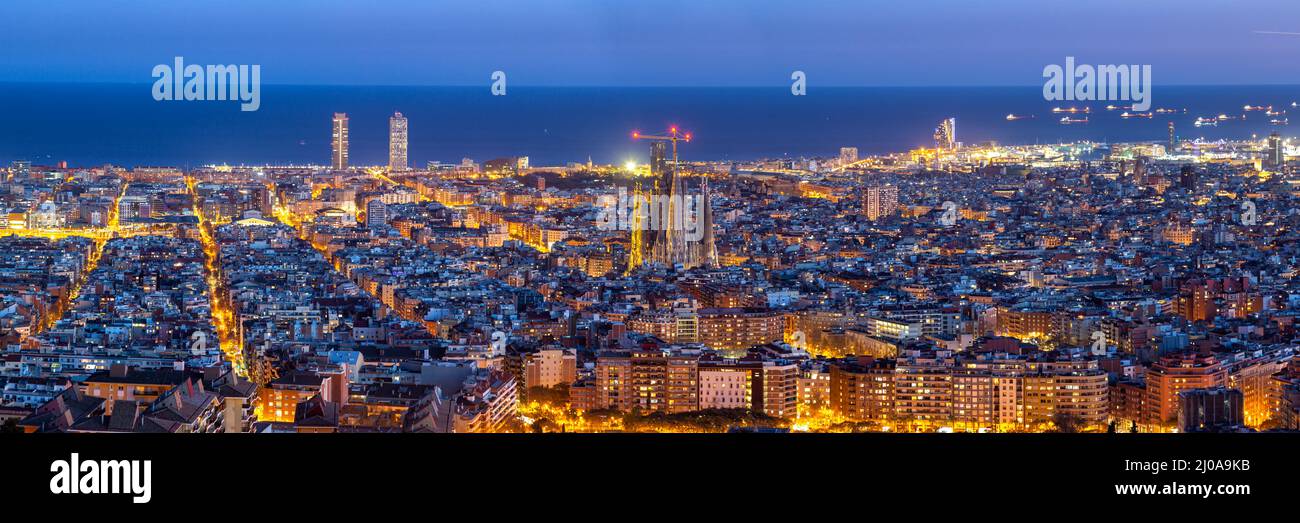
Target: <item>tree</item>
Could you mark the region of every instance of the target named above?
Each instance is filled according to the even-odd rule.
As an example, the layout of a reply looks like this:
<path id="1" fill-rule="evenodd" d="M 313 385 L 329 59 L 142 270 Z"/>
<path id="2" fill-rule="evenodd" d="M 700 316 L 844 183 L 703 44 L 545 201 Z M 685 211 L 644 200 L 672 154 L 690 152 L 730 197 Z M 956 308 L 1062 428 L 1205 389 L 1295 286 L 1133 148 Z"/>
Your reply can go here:
<path id="1" fill-rule="evenodd" d="M 247 373 L 250 380 L 260 387 L 264 387 L 269 383 L 280 377 L 280 374 L 271 359 L 264 355 L 254 358 L 250 365 Z"/>
<path id="2" fill-rule="evenodd" d="M 1055 427 L 1055 432 L 1066 433 L 1077 433 L 1082 427 L 1082 422 L 1078 417 L 1071 414 L 1057 412 L 1054 416 L 1052 420 Z"/>
<path id="3" fill-rule="evenodd" d="M 527 388 L 526 393 L 527 400 L 549 405 L 559 408 L 563 408 L 567 406 L 569 402 L 569 388 L 568 384 L 561 384 L 554 387 L 531 387 Z"/>
<path id="4" fill-rule="evenodd" d="M 537 433 L 560 432 L 559 427 L 554 421 L 548 418 L 540 418 L 532 424 L 532 432 Z"/>

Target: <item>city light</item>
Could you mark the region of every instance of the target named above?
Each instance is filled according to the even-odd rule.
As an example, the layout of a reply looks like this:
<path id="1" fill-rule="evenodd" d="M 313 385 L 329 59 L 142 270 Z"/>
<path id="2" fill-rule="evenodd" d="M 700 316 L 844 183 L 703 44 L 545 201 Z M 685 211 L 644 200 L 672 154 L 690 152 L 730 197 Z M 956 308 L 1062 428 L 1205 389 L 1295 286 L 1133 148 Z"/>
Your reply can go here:
<path id="1" fill-rule="evenodd" d="M 196 168 L 75 168 L 11 164 L 9 227 L 0 230 L 15 283 L 0 319 L 22 350 L 96 355 L 74 370 L 63 360 L 23 371 L 77 381 L 130 353 L 140 369 L 197 367 L 212 375 L 228 367 L 268 396 L 245 398 L 251 416 L 288 424 L 317 393 L 349 412 L 332 427 L 417 432 L 719 432 L 736 431 L 954 433 L 1261 430 L 1291 423 L 1281 406 L 1297 380 L 1290 346 L 1294 247 L 1295 152 L 1278 132 L 1211 141 L 1179 139 L 1172 124 L 1168 141 L 964 142 L 952 115 L 926 121 L 932 140 L 886 152 L 825 145 L 826 154 L 733 158 L 674 123 L 664 131 L 629 133 L 649 160 L 550 162 L 521 154 L 412 166 L 407 117 L 390 116 L 386 165 L 357 165 L 361 116 L 322 112 L 330 120 L 328 165 L 247 165 L 233 160 Z M 1172 118 L 1184 111 L 1079 104 L 1052 109 L 1070 119 Z M 961 128 L 1032 124 L 1033 117 L 1001 108 Z M 168 274 L 131 272 L 140 267 L 184 274 L 201 264 L 203 295 Z M 392 402 L 390 385 L 448 387 Z M 1216 126 L 1251 118 L 1206 107 Z M 103 309 L 121 313 L 131 325 L 98 324 Z M 215 331 L 220 357 L 206 354 L 202 333 Z M 112 285 L 90 278 L 110 268 L 126 275 Z M 202 259 L 161 259 L 192 248 Z M 1185 410 L 1223 401 L 1228 410 Z M 1255 101 L 1245 112 L 1275 112 Z"/>
<path id="2" fill-rule="evenodd" d="M 199 195 L 196 190 L 196 180 L 192 177 L 186 177 L 185 182 L 187 191 L 193 200 L 193 214 L 199 219 L 198 230 L 205 257 L 206 279 L 212 307 L 212 320 L 218 336 L 219 346 L 235 372 L 247 378 L 248 370 L 244 357 L 243 345 L 235 327 L 237 315 L 229 302 L 226 290 L 221 280 L 220 249 L 212 235 L 212 226 L 203 213 Z"/>
<path id="3" fill-rule="evenodd" d="M 64 1 L 15 4 L 0 30 L 0 438 L 13 440 L 0 475 L 0 504 L 48 513 L 276 518 L 350 506 L 381 520 L 478 514 L 494 519 L 605 518 L 647 507 L 702 519 L 775 518 L 782 507 L 804 518 L 869 517 L 901 507 L 954 516 L 1206 517 L 1209 504 L 1252 517 L 1244 508 L 1291 506 L 1300 430 L 1300 132 L 1288 122 L 1300 105 L 1299 33 L 1300 2 L 1228 7 L 1203 0 L 1119 11 L 1108 5 L 1035 2 L 742 2 L 715 3 L 527 2 L 316 2 L 300 10 L 238 0 L 196 9 L 182 3 Z"/>

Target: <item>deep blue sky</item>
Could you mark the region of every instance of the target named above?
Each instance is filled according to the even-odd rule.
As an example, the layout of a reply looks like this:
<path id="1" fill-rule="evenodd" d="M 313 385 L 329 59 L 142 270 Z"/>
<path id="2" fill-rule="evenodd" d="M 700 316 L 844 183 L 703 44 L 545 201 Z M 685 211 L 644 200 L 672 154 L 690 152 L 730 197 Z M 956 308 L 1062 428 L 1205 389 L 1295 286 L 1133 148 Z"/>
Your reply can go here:
<path id="1" fill-rule="evenodd" d="M 0 81 L 150 82 L 150 68 L 182 54 L 190 63 L 261 64 L 264 83 L 485 85 L 492 70 L 506 70 L 513 85 L 787 85 L 791 70 L 805 70 L 812 85 L 1041 85 L 1041 67 L 1073 55 L 1081 63 L 1151 63 L 1156 84 L 1300 83 L 1300 35 L 1264 35 L 1256 31 L 1300 31 L 1300 1 L 1152 0 L 1035 1 L 1021 0 L 774 1 L 770 0 L 481 0 L 459 1 L 417 0 L 198 0 L 194 1 L 4 0 L 0 12 Z"/>

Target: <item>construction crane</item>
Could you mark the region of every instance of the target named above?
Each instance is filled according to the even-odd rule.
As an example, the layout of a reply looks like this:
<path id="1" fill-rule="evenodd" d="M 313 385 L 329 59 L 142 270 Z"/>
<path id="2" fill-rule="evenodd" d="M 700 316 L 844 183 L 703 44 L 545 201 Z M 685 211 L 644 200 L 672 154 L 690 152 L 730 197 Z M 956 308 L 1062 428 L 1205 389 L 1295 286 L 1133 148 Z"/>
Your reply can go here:
<path id="1" fill-rule="evenodd" d="M 689 143 L 692 138 L 691 132 L 679 133 L 677 126 L 672 126 L 665 135 L 648 135 L 642 134 L 638 131 L 633 131 L 632 136 L 633 140 L 646 140 L 670 142 L 672 144 L 673 164 L 673 168 L 675 172 L 677 161 L 677 141 L 683 141 Z"/>
<path id="2" fill-rule="evenodd" d="M 677 142 L 683 142 L 690 143 L 690 133 L 680 133 L 677 129 L 677 125 L 669 126 L 667 133 L 661 134 L 641 134 L 641 131 L 632 131 L 632 139 L 639 141 L 644 138 L 645 141 L 671 143 L 672 145 L 672 176 L 668 176 L 670 181 L 677 176 Z M 650 158 L 650 168 L 654 170 L 654 157 Z"/>

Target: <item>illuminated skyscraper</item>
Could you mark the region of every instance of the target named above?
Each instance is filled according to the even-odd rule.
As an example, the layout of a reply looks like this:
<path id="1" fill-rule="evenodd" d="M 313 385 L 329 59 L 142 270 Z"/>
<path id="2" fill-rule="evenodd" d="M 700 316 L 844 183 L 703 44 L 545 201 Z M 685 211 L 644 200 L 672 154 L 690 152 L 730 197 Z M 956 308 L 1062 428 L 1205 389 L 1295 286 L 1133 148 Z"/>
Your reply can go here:
<path id="1" fill-rule="evenodd" d="M 396 112 L 390 119 L 389 125 L 390 137 L 389 166 L 389 170 L 395 172 L 408 170 L 409 166 L 408 159 L 408 124 L 407 120 L 400 112 Z"/>
<path id="2" fill-rule="evenodd" d="M 898 188 L 890 185 L 884 185 L 880 186 L 873 186 L 865 188 L 864 192 L 863 203 L 864 214 L 872 221 L 891 215 L 897 207 L 898 201 Z"/>
<path id="3" fill-rule="evenodd" d="M 941 121 L 934 134 L 934 138 L 936 143 L 936 148 L 943 150 L 952 150 L 956 148 L 955 122 L 955 118 L 948 118 Z"/>
<path id="4" fill-rule="evenodd" d="M 1266 169 L 1276 171 L 1281 170 L 1285 162 L 1281 136 L 1276 131 L 1268 137 L 1266 156 L 1264 164 Z"/>
<path id="5" fill-rule="evenodd" d="M 387 224 L 387 205 L 377 197 L 368 202 L 366 208 L 366 226 L 371 230 L 380 230 Z"/>
<path id="6" fill-rule="evenodd" d="M 346 113 L 334 113 L 333 119 L 332 136 L 332 167 L 335 169 L 346 169 L 348 165 L 348 118 Z"/>
<path id="7" fill-rule="evenodd" d="M 650 167 L 650 171 L 652 176 L 660 186 L 667 187 L 671 180 L 672 176 L 668 164 L 667 142 L 659 141 L 651 142 Z"/>
<path id="8" fill-rule="evenodd" d="M 841 147 L 839 157 L 840 165 L 844 166 L 858 162 L 858 149 L 855 147 Z"/>

